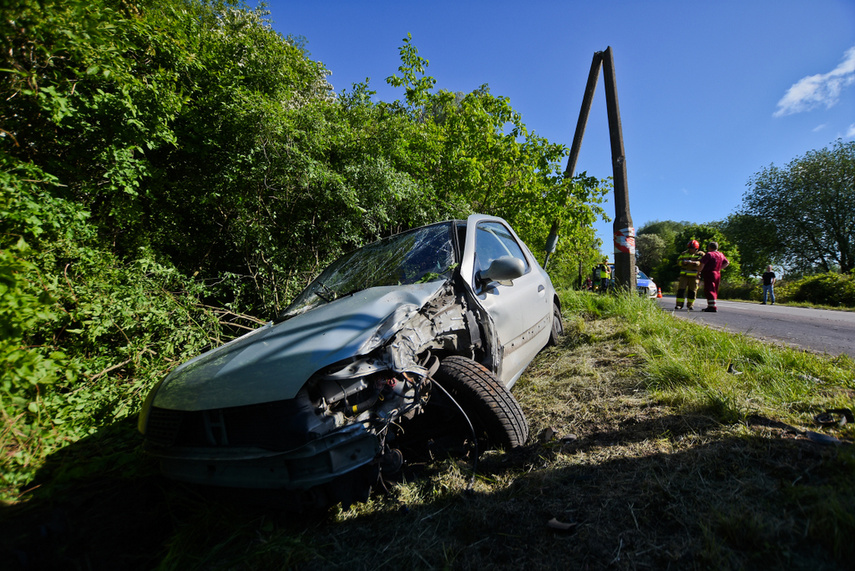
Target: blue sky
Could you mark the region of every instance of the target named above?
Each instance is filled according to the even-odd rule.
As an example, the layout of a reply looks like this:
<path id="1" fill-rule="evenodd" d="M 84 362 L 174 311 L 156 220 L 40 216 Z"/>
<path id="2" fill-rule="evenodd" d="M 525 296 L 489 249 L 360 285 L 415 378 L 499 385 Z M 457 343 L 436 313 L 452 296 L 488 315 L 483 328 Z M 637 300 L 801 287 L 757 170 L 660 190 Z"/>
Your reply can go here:
<path id="1" fill-rule="evenodd" d="M 594 52 L 612 47 L 627 163 L 629 199 L 634 227 L 656 220 L 674 220 L 700 223 L 723 219 L 739 207 L 751 176 L 773 163 L 781 168 L 805 153 L 855 138 L 855 1 L 851 0 L 615 0 L 598 2 L 534 0 L 512 2 L 503 0 L 411 1 L 271 0 L 268 4 L 274 28 L 283 35 L 305 36 L 311 57 L 333 71 L 330 80 L 337 92 L 367 79 L 380 100 L 402 99 L 404 95 L 384 82 L 399 66 L 398 49 L 409 32 L 420 55 L 431 62 L 427 74 L 437 79 L 436 88 L 468 92 L 486 83 L 493 94 L 508 97 L 530 131 L 570 148 Z M 602 179 L 612 175 L 603 82 L 601 75 L 576 170 Z M 603 222 L 596 225 L 605 253 L 612 254 L 612 224 Z M 606 209 L 614 217 L 614 201 L 609 199 Z"/>

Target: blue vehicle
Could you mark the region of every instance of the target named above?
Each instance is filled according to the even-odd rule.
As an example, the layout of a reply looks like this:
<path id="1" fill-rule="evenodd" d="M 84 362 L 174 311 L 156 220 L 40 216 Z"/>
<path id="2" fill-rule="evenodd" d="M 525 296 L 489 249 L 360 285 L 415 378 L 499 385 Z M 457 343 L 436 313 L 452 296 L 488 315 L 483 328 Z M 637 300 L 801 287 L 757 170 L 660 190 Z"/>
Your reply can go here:
<path id="1" fill-rule="evenodd" d="M 653 280 L 637 267 L 636 268 L 636 273 L 637 291 L 642 297 L 655 298 L 658 294 L 658 287 Z M 612 272 L 613 277 L 615 272 L 614 264 L 609 264 Z"/>
<path id="2" fill-rule="evenodd" d="M 640 295 L 652 298 L 658 297 L 658 288 L 654 281 L 645 274 L 644 272 L 637 268 L 637 290 Z"/>

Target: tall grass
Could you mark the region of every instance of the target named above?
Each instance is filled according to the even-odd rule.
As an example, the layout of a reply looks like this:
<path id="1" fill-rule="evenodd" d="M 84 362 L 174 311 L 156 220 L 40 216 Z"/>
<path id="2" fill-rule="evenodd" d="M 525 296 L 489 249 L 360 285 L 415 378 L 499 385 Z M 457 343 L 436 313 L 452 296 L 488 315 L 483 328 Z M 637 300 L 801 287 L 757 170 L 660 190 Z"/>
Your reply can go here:
<path id="1" fill-rule="evenodd" d="M 561 292 L 566 313 L 606 318 L 613 317 L 621 320 L 627 342 L 637 346 L 644 357 L 644 365 L 639 372 L 647 389 L 658 399 L 686 410 L 712 412 L 721 422 L 735 422 L 756 414 L 773 415 L 782 421 L 811 426 L 813 416 L 827 409 L 849 408 L 855 410 L 855 361 L 846 355 L 831 358 L 808 351 L 771 345 L 744 335 L 715 330 L 693 322 L 677 319 L 648 301 L 631 296 L 597 296 L 582 292 Z M 845 437 L 855 437 L 855 424 L 845 429 Z"/>

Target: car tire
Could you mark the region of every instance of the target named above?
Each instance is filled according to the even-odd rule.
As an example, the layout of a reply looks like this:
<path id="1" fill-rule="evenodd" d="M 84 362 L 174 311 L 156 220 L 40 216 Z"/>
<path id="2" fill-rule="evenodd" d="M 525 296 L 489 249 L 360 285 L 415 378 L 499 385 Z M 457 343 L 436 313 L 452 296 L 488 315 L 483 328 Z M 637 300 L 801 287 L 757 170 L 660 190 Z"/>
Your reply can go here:
<path id="1" fill-rule="evenodd" d="M 443 360 L 433 379 L 455 399 L 469 417 L 478 438 L 491 446 L 509 449 L 524 445 L 528 437 L 528 425 L 520 405 L 507 388 L 504 387 L 494 374 L 482 365 L 470 359 L 459 356 L 449 356 Z"/>
<path id="2" fill-rule="evenodd" d="M 552 327 L 547 345 L 553 346 L 557 345 L 559 339 L 564 333 L 563 320 L 559 306 L 553 302 L 553 316 Z"/>

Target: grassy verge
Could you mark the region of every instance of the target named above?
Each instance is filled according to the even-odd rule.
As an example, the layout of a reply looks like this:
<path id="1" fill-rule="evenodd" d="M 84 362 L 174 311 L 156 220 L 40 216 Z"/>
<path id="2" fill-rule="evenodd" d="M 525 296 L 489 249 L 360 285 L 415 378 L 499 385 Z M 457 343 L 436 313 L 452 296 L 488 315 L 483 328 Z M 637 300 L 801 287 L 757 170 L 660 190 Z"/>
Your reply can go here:
<path id="1" fill-rule="evenodd" d="M 389 492 L 349 508 L 299 519 L 265 505 L 213 501 L 191 489 L 165 482 L 130 448 L 103 467 L 81 474 L 79 470 L 108 440 L 107 435 L 54 458 L 50 492 L 36 490 L 29 501 L 4 509 L 0 535 L 7 554 L 48 567 L 61 563 L 68 568 L 255 569 L 421 568 L 562 569 L 583 568 L 846 569 L 855 558 L 855 455 L 855 425 L 817 428 L 813 416 L 828 409 L 855 408 L 855 363 L 847 357 L 831 358 L 775 347 L 673 318 L 643 299 L 562 293 L 567 333 L 559 346 L 543 351 L 514 389 L 532 427 L 532 441 L 520 451 L 485 453 L 473 482 L 467 459 L 435 459 L 416 480 L 389 485 Z M 116 443 L 133 428 L 116 426 Z"/>

